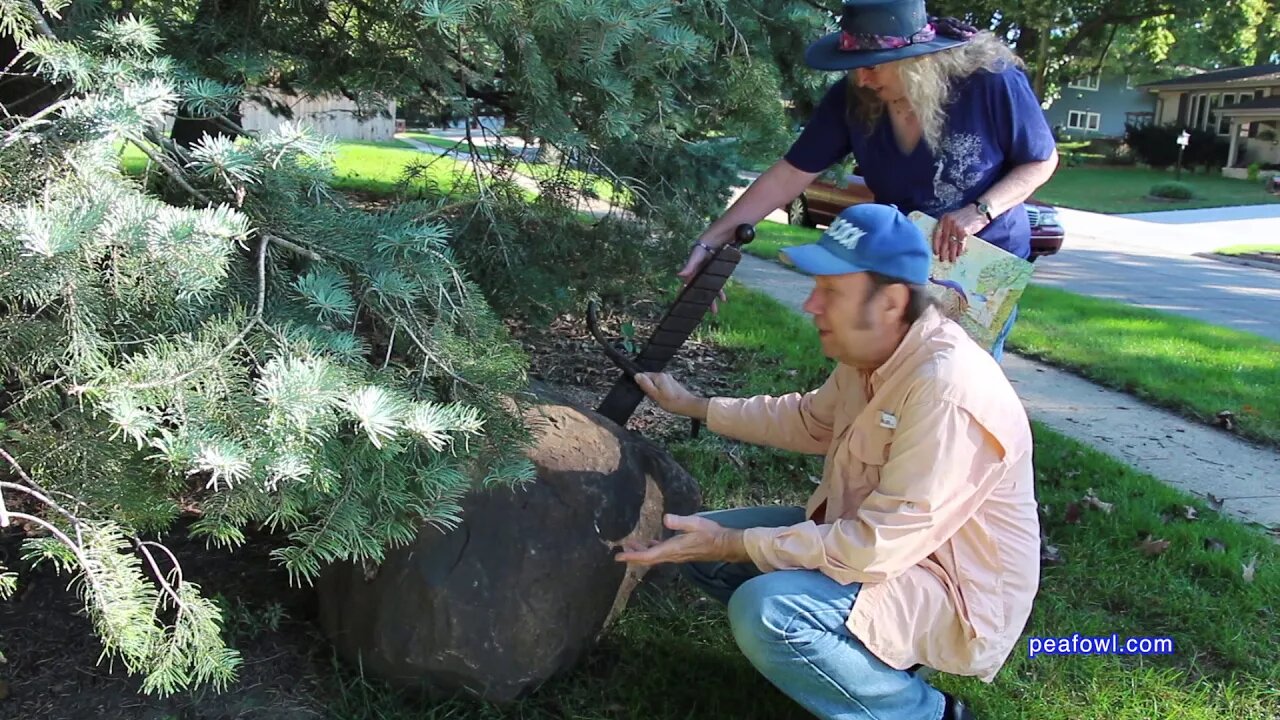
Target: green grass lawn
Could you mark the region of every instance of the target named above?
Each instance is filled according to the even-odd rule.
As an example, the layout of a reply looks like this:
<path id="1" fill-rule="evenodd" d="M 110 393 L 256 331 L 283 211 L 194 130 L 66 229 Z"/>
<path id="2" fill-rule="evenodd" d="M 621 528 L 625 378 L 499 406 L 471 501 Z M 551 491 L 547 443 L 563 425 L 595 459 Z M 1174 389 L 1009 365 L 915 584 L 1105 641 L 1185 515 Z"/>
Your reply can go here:
<path id="1" fill-rule="evenodd" d="M 463 152 L 487 159 L 499 154 L 500 150 L 494 148 L 477 145 L 474 149 L 469 146 L 464 138 L 452 139 L 419 132 L 407 132 L 403 134 L 420 142 L 447 150 L 458 152 Z"/>
<path id="2" fill-rule="evenodd" d="M 1007 343 L 1011 350 L 1071 369 L 1090 379 L 1210 423 L 1220 410 L 1229 410 L 1235 415 L 1242 435 L 1280 446 L 1280 345 L 1260 337 L 1168 313 L 1031 285 L 1020 302 L 1019 317 Z"/>
<path id="3" fill-rule="evenodd" d="M 1213 251 L 1218 254 L 1236 256 L 1234 255 L 1253 254 L 1280 254 L 1280 244 L 1258 244 L 1254 245 L 1237 245 L 1221 248 Z"/>
<path id="4" fill-rule="evenodd" d="M 1060 166 L 1048 183 L 1034 194 L 1037 200 L 1058 206 L 1102 213 L 1129 213 L 1212 207 L 1276 203 L 1280 200 L 1266 191 L 1262 183 L 1226 178 L 1216 174 L 1190 173 L 1184 168 L 1181 181 L 1192 188 L 1195 197 L 1190 201 L 1168 202 L 1147 199 L 1146 195 L 1155 184 L 1174 180 L 1174 173 L 1136 167 L 1083 165 L 1075 167 Z"/>
<path id="5" fill-rule="evenodd" d="M 460 189 L 473 182 L 472 175 L 465 164 L 446 157 L 426 155 L 399 141 L 384 142 L 368 141 L 343 141 L 334 145 L 335 185 L 338 189 L 377 193 L 393 193 L 399 190 L 422 190 L 429 186 L 438 188 L 440 192 L 449 192 Z M 121 153 L 121 166 L 126 173 L 137 175 L 146 171 L 149 160 L 142 151 L 131 143 L 124 146 Z M 406 174 L 412 168 L 412 180 L 405 184 Z"/>
<path id="6" fill-rule="evenodd" d="M 1020 303 L 1019 316 L 1007 344 L 1010 349 L 1074 371 L 1098 383 L 1134 394 L 1138 397 L 1210 424 L 1222 409 L 1233 412 L 1242 435 L 1280 447 L 1280 344 L 1252 335 L 1176 315 L 1038 286 L 1031 284 Z M 780 247 L 816 241 L 820 231 L 765 221 L 758 226 L 756 239 L 744 249 L 765 259 L 775 260 Z"/>
<path id="7" fill-rule="evenodd" d="M 1063 563 L 1045 566 L 1033 616 L 1004 670 L 991 686 L 969 678 L 935 675 L 932 683 L 966 698 L 980 718 L 1011 720 L 1140 720 L 1176 718 L 1183 720 L 1273 720 L 1280 711 L 1280 627 L 1273 604 L 1280 589 L 1280 566 L 1275 542 L 1262 534 L 1220 516 L 1196 500 L 1036 424 L 1036 478 L 1047 540 L 1058 549 Z M 811 717 L 765 681 L 739 653 L 730 635 L 723 608 L 678 583 L 638 595 L 582 665 L 529 698 L 503 709 L 462 700 L 431 704 L 345 673 L 335 685 L 334 717 L 388 720 L 467 718 L 681 720 L 688 718 L 802 720 Z M 740 373 L 729 378 L 739 394 L 804 390 L 820 384 L 830 367 L 807 320 L 766 297 L 733 283 L 732 301 L 700 329 L 699 336 L 735 353 Z M 670 450 L 701 483 L 709 509 L 764 503 L 804 503 L 820 466 L 814 458 L 738 444 L 705 432 L 696 440 L 681 440 Z M 1169 656 L 1026 656 L 1030 636 L 1066 637 L 1076 632 L 1093 636 L 1172 637 L 1176 652 Z M 1098 499 L 1115 504 L 1110 514 L 1090 509 L 1069 524 L 1065 509 L 1092 489 Z M 1164 552 L 1146 556 L 1135 544 L 1145 533 L 1170 543 Z M 1256 558 L 1256 576 L 1246 583 L 1240 566 Z M 1198 519 L 1186 521 L 1186 505 L 1197 509 Z"/>
<path id="8" fill-rule="evenodd" d="M 752 242 L 742 247 L 745 252 L 769 260 L 778 260 L 778 250 L 784 247 L 815 242 L 820 236 L 821 231 L 817 229 L 788 225 L 766 220 L 756 225 L 756 235 Z"/>
<path id="9" fill-rule="evenodd" d="M 448 157 L 427 155 L 398 141 L 392 142 L 343 141 L 337 144 L 335 155 L 335 187 L 339 189 L 383 193 L 391 193 L 404 190 L 421 190 L 432 187 L 443 193 L 460 190 L 474 183 L 474 177 L 465 163 Z M 412 172 L 412 179 L 406 183 L 406 172 Z"/>
<path id="10" fill-rule="evenodd" d="M 562 170 L 558 167 L 542 163 L 532 163 L 521 161 L 516 164 L 515 171 L 542 182 L 553 180 L 558 178 L 572 187 L 586 192 L 604 201 L 626 206 L 632 201 L 631 191 L 623 187 L 617 187 L 604 177 L 568 168 Z M 419 132 L 410 132 L 404 134 L 417 140 L 437 147 L 460 152 L 472 153 L 473 149 L 463 140 L 450 139 Z M 501 157 L 502 152 L 499 148 L 481 147 L 477 146 L 474 150 L 475 155 L 485 160 Z"/>

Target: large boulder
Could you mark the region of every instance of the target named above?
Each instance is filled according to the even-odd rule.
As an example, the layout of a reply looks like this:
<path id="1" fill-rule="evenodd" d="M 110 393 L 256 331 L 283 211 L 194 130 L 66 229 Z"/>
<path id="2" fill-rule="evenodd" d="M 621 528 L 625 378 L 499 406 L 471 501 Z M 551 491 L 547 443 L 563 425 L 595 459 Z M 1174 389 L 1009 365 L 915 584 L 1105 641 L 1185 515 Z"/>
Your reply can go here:
<path id="1" fill-rule="evenodd" d="M 374 571 L 344 563 L 329 568 L 318 581 L 320 622 L 342 657 L 380 678 L 423 686 L 439 694 L 469 691 L 495 703 L 516 700 L 577 663 L 623 607 L 645 572 L 614 560 L 615 550 L 626 538 L 655 538 L 670 534 L 662 525 L 662 513 L 690 514 L 702 507 L 697 482 L 659 447 L 598 415 L 537 387 L 538 401 L 526 415 L 537 440 L 529 455 L 538 470 L 537 480 L 519 489 L 474 490 L 462 503 L 462 524 L 451 532 L 425 526 L 414 543 L 391 552 Z"/>

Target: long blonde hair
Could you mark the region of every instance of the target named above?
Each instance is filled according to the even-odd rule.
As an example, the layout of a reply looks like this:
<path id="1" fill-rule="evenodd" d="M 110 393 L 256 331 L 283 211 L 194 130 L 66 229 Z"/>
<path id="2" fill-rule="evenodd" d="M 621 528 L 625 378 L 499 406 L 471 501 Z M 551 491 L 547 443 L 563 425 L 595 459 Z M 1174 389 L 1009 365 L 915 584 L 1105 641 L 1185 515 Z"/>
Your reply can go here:
<path id="1" fill-rule="evenodd" d="M 1023 62 L 1008 45 L 988 31 L 982 31 L 965 44 L 949 49 L 893 62 L 897 67 L 906 98 L 919 119 L 922 129 L 922 139 L 933 149 L 940 147 L 946 116 L 954 81 L 983 70 L 998 71 L 1010 66 L 1025 67 Z M 859 121 L 864 122 L 869 132 L 879 120 L 884 111 L 885 103 L 872 91 L 858 87 L 854 72 L 849 73 L 849 108 Z"/>

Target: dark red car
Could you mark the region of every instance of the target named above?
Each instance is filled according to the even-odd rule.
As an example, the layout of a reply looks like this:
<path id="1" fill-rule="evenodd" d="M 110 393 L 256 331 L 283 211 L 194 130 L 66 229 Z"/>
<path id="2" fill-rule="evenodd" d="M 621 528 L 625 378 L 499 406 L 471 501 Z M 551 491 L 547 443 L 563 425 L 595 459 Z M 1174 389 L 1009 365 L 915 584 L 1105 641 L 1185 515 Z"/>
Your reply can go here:
<path id="1" fill-rule="evenodd" d="M 830 181 L 827 176 L 820 176 L 793 201 L 783 209 L 787 211 L 790 224 L 811 227 L 829 224 L 839 212 L 851 205 L 875 200 L 860 175 L 852 174 L 847 176 L 847 186 L 842 188 Z M 1034 262 L 1036 258 L 1056 254 L 1064 243 L 1065 231 L 1059 222 L 1056 208 L 1030 199 L 1025 204 L 1031 227 L 1031 254 L 1028 259 Z"/>

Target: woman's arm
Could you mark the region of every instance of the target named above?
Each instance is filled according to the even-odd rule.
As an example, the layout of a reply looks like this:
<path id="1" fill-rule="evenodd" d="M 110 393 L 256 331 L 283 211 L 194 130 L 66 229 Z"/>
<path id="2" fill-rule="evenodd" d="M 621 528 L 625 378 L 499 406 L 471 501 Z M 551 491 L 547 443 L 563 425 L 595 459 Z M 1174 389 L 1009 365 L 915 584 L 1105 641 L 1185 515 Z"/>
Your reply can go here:
<path id="1" fill-rule="evenodd" d="M 990 214 L 994 218 L 1028 199 L 1051 178 L 1057 168 L 1059 157 L 1055 148 L 1046 160 L 1026 162 L 1015 167 L 977 199 L 990 206 Z M 940 219 L 931 238 L 935 254 L 943 261 L 950 262 L 955 260 L 964 249 L 963 239 L 970 234 L 976 234 L 991 222 L 972 203 L 944 215 Z"/>
<path id="2" fill-rule="evenodd" d="M 1046 160 L 1029 162 L 1015 167 L 978 199 L 990 206 L 990 214 L 994 217 L 1025 201 L 1051 178 L 1057 167 L 1059 158 L 1056 148 Z"/>
<path id="3" fill-rule="evenodd" d="M 784 159 L 780 159 L 754 181 L 740 197 L 715 221 L 702 233 L 698 240 L 713 248 L 721 247 L 732 240 L 734 229 L 741 224 L 756 224 L 773 211 L 780 208 L 798 196 L 820 173 L 805 172 L 797 168 Z M 695 245 L 685 266 L 678 274 L 685 282 L 689 282 L 710 255 L 703 247 Z"/>

